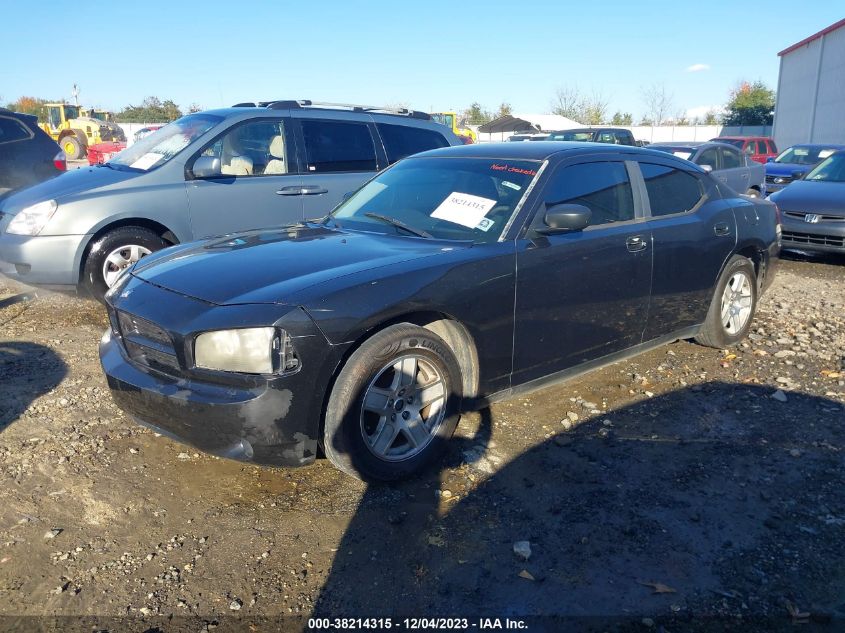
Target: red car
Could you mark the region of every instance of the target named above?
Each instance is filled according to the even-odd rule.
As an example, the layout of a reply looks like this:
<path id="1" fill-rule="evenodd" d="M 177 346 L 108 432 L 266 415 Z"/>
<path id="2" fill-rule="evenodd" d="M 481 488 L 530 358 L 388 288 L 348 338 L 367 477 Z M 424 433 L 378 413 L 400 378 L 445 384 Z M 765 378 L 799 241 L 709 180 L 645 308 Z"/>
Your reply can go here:
<path id="1" fill-rule="evenodd" d="M 721 142 L 733 145 L 738 148 L 756 162 L 765 164 L 770 157 L 773 158 L 778 155 L 778 151 L 774 142 L 771 138 L 759 136 L 723 136 L 710 139 L 710 141 Z"/>

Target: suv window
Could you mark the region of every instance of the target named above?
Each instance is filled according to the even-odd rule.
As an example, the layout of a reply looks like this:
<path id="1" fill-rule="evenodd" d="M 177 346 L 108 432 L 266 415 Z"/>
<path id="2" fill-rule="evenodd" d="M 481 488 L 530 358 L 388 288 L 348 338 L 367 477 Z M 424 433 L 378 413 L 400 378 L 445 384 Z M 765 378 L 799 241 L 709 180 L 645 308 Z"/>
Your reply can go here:
<path id="1" fill-rule="evenodd" d="M 205 150 L 202 155 L 220 158 L 220 171 L 222 175 L 241 177 L 245 176 L 278 175 L 288 173 L 288 158 L 287 145 L 282 120 L 258 120 L 235 126 Z"/>
<path id="2" fill-rule="evenodd" d="M 710 166 L 714 170 L 719 169 L 718 164 L 718 155 L 717 148 L 712 147 L 704 150 L 696 161 L 696 163 L 703 166 L 705 165 Z"/>
<path id="3" fill-rule="evenodd" d="M 688 172 L 670 167 L 648 163 L 640 163 L 640 167 L 645 183 L 649 198 L 652 216 L 662 216 L 688 212 L 696 206 L 704 194 L 704 189 L 700 180 Z"/>
<path id="4" fill-rule="evenodd" d="M 773 154 L 777 154 L 777 149 L 775 143 L 771 140 L 767 140 L 768 152 L 769 153 Z"/>
<path id="5" fill-rule="evenodd" d="M 590 225 L 595 225 L 630 220 L 634 218 L 634 207 L 632 189 L 625 164 L 621 162 L 594 162 L 573 165 L 563 168 L 556 173 L 546 188 L 546 205 L 565 203 L 579 204 L 588 207 L 592 213 Z"/>
<path id="6" fill-rule="evenodd" d="M 595 140 L 598 142 L 615 144 L 617 142 L 614 133 L 609 131 L 600 131 L 597 135 Z"/>
<path id="7" fill-rule="evenodd" d="M 375 148 L 370 131 L 366 123 L 303 119 L 301 123 L 305 146 L 306 173 L 313 173 L 368 171 L 375 171 L 377 167 Z"/>
<path id="8" fill-rule="evenodd" d="M 30 138 L 33 134 L 20 122 L 17 119 L 4 117 L 0 117 L 0 143 L 12 142 Z"/>
<path id="9" fill-rule="evenodd" d="M 431 130 L 407 126 L 377 123 L 376 127 L 382 139 L 389 163 L 393 163 L 407 156 L 424 151 L 449 146 L 448 140 L 441 134 Z"/>
<path id="10" fill-rule="evenodd" d="M 722 156 L 722 169 L 728 169 L 737 168 L 741 166 L 743 163 L 741 155 L 736 150 L 725 148 L 719 148 Z"/>
<path id="11" fill-rule="evenodd" d="M 615 132 L 616 143 L 620 144 L 629 145 L 634 145 L 633 136 L 628 132 L 622 131 Z"/>

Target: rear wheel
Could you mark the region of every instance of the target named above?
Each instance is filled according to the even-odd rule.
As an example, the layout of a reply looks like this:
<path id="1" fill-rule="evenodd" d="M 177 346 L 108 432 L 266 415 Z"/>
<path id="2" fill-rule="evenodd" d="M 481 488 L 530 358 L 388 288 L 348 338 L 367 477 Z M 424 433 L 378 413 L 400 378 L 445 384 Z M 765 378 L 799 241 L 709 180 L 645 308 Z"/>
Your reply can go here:
<path id="1" fill-rule="evenodd" d="M 326 413 L 323 445 L 327 458 L 340 470 L 363 480 L 395 480 L 415 474 L 433 462 L 443 451 L 457 424 L 462 393 L 461 371 L 453 353 L 439 336 L 425 329 L 409 324 L 400 324 L 386 328 L 366 341 L 352 354 L 340 373 L 331 393 Z"/>
<path id="2" fill-rule="evenodd" d="M 170 245 L 155 233 L 143 227 L 130 226 L 118 228 L 105 234 L 92 244 L 85 262 L 83 274 L 83 283 L 89 293 L 101 302 L 105 293 L 126 269 L 143 257 Z"/>
<path id="3" fill-rule="evenodd" d="M 75 135 L 68 135 L 61 139 L 60 146 L 65 153 L 68 160 L 75 160 L 80 158 L 83 153 L 83 147 L 82 145 Z"/>
<path id="4" fill-rule="evenodd" d="M 704 325 L 695 340 L 701 344 L 712 347 L 723 348 L 735 345 L 745 337 L 750 329 L 757 303 L 757 290 L 755 270 L 752 262 L 744 257 L 735 254 L 729 261 L 718 282 Z"/>

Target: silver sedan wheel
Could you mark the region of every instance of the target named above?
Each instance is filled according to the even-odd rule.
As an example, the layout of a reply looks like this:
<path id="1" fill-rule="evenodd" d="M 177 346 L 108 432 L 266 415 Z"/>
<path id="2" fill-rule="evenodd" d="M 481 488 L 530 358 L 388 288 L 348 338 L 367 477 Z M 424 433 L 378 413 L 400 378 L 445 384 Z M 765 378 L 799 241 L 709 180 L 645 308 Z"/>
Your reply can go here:
<path id="1" fill-rule="evenodd" d="M 426 448 L 435 437 L 445 417 L 447 395 L 446 384 L 440 373 L 430 361 L 418 355 L 406 355 L 392 361 L 377 373 L 365 390 L 361 412 L 360 429 L 366 445 L 375 456 L 386 461 L 399 461 L 411 458 Z"/>
<path id="2" fill-rule="evenodd" d="M 143 257 L 152 253 L 148 248 L 138 245 L 123 245 L 111 251 L 104 260 L 102 271 L 104 280 L 107 286 L 110 287 L 115 283 L 122 272 Z"/>
<path id="3" fill-rule="evenodd" d="M 746 325 L 751 315 L 753 299 L 751 281 L 745 272 L 737 272 L 730 279 L 724 290 L 721 301 L 721 321 L 725 332 L 732 336 L 736 336 Z"/>

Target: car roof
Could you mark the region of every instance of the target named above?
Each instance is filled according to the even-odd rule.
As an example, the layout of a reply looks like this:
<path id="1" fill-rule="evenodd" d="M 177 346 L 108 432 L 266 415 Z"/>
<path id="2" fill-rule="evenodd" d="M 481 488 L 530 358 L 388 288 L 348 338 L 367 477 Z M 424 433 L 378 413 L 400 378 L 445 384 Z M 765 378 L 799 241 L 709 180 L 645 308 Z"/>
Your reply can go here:
<path id="1" fill-rule="evenodd" d="M 554 141 L 544 141 L 536 143 L 521 143 L 503 142 L 470 144 L 430 150 L 416 155 L 426 157 L 463 157 L 486 158 L 501 160 L 544 160 L 554 155 L 562 153 L 599 153 L 616 152 L 658 156 L 665 156 L 667 153 L 633 146 L 584 142 Z"/>
<path id="2" fill-rule="evenodd" d="M 788 149 L 795 148 L 812 148 L 831 149 L 840 150 L 845 149 L 845 145 L 839 144 L 812 143 L 803 143 L 801 144 L 790 145 Z"/>
<path id="3" fill-rule="evenodd" d="M 770 137 L 760 136 L 746 136 L 738 135 L 734 136 L 730 135 L 721 136 L 715 137 L 711 140 L 721 139 L 740 140 L 770 140 Z"/>

